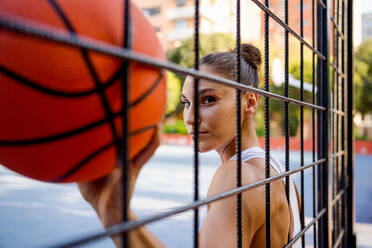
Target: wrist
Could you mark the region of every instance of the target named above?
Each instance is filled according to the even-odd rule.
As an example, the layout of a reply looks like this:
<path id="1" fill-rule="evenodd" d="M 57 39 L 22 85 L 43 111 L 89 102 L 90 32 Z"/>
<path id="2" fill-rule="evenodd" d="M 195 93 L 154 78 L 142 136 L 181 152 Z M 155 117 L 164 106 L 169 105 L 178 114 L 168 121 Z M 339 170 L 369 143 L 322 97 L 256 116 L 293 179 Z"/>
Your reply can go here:
<path id="1" fill-rule="evenodd" d="M 106 227 L 117 224 L 121 223 L 123 218 L 122 212 L 123 210 L 123 200 L 122 185 L 121 181 L 117 184 L 116 190 L 109 191 L 102 194 L 98 204 L 98 210 L 97 212 L 101 220 L 102 224 Z M 137 220 L 137 216 L 135 214 L 130 208 L 130 202 L 133 194 L 135 183 L 135 178 L 131 178 L 128 180 L 127 191 L 127 201 L 128 216 L 129 220 Z"/>
<path id="2" fill-rule="evenodd" d="M 138 219 L 138 218 L 134 211 L 130 209 L 128 211 L 128 215 L 129 221 L 137 221 Z"/>

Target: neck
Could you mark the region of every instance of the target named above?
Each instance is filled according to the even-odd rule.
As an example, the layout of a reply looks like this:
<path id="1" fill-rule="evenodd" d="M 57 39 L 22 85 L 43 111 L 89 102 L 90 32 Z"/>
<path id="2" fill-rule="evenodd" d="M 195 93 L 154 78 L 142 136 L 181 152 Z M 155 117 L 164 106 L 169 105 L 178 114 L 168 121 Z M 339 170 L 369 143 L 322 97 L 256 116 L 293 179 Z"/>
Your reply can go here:
<path id="1" fill-rule="evenodd" d="M 252 125 L 248 125 L 248 127 L 246 128 L 242 128 L 241 143 L 241 147 L 242 151 L 251 147 L 260 146 L 259 143 L 257 135 L 253 123 Z M 216 149 L 216 151 L 219 155 L 222 162 L 223 163 L 224 163 L 229 160 L 232 156 L 236 154 L 236 135 L 227 145 L 218 149 Z"/>

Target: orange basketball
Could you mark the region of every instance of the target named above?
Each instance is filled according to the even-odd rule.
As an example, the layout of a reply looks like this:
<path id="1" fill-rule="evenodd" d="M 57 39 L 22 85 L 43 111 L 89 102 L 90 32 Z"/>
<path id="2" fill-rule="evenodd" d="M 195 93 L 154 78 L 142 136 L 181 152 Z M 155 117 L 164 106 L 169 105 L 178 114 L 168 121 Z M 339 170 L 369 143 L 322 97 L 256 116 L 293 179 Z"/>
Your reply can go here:
<path id="1" fill-rule="evenodd" d="M 0 132 L 0 163 L 12 170 L 35 179 L 52 182 L 67 182 L 86 181 L 100 177 L 108 173 L 116 166 L 119 152 L 118 142 L 122 137 L 122 83 L 123 79 L 122 60 L 95 52 L 17 33 L 4 29 L 0 29 L 0 107 L 1 111 Z M 6 0 L 0 2 L 1 12 L 43 23 L 73 33 L 85 36 L 118 46 L 123 46 L 124 14 L 124 0 Z M 166 85 L 162 70 L 136 63 L 131 61 L 129 71 L 129 99 L 130 103 L 129 136 L 129 149 L 131 158 L 147 146 L 154 132 L 154 128 L 162 119 L 164 113 L 166 97 Z M 164 54 L 155 32 L 149 22 L 137 7 L 131 4 L 131 38 L 132 50 L 160 59 L 164 59 Z"/>

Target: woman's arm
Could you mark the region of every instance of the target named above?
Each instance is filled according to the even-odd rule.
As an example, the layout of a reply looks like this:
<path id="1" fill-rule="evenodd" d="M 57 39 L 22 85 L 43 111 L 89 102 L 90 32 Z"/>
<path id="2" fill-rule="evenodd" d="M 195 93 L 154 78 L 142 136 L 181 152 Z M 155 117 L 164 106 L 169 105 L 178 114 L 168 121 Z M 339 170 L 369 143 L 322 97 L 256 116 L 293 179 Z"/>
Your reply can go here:
<path id="1" fill-rule="evenodd" d="M 113 170 L 110 174 L 102 178 L 90 182 L 78 183 L 78 187 L 83 197 L 93 208 L 96 212 L 101 222 L 105 228 L 122 222 L 122 167 L 120 166 Z M 129 164 L 129 172 L 130 172 L 128 184 L 128 203 L 130 202 L 138 175 L 143 166 L 154 153 L 156 149 L 160 144 L 161 128 L 158 127 L 149 145 L 134 158 Z M 149 248 L 165 247 L 165 245 L 149 230 L 144 226 L 131 230 L 128 234 L 131 247 L 151 247 Z M 121 235 L 113 236 L 112 238 L 117 247 L 121 247 Z M 130 221 L 133 221 L 137 219 L 136 215 L 130 209 L 128 213 Z"/>
<path id="2" fill-rule="evenodd" d="M 133 231 L 129 232 L 129 236 L 131 247 L 148 248 L 155 248 L 166 247 L 164 243 L 156 236 L 146 227 L 145 226 L 141 226 Z M 134 213 L 135 212 L 130 212 L 129 217 L 130 215 L 130 220 L 136 220 L 137 218 Z"/>

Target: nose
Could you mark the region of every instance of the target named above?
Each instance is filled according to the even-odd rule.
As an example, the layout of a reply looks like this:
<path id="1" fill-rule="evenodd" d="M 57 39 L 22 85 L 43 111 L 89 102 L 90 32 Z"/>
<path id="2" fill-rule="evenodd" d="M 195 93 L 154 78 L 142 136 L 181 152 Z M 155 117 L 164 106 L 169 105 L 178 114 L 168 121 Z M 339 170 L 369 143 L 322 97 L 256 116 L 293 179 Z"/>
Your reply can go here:
<path id="1" fill-rule="evenodd" d="M 185 107 L 184 112 L 185 110 L 184 120 L 186 124 L 186 125 L 190 126 L 194 126 L 195 124 L 195 108 L 193 104 L 190 104 L 190 107 L 186 109 Z M 198 119 L 198 123 L 199 125 L 201 121 L 200 118 L 200 111 L 199 114 Z"/>

